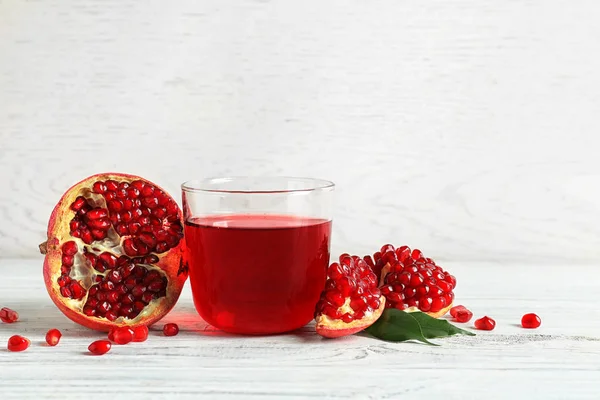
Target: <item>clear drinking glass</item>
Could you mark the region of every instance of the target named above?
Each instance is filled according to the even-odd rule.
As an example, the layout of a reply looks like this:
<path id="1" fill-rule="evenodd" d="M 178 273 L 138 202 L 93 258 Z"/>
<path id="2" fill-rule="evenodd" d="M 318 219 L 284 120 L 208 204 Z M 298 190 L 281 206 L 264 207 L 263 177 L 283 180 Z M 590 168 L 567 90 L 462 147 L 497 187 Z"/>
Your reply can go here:
<path id="1" fill-rule="evenodd" d="M 192 291 L 196 309 L 205 321 L 224 331 L 245 334 L 274 334 L 301 328 L 313 318 L 314 308 L 324 287 L 329 259 L 334 183 L 317 179 L 282 177 L 232 177 L 190 181 L 182 184 L 185 230 Z"/>

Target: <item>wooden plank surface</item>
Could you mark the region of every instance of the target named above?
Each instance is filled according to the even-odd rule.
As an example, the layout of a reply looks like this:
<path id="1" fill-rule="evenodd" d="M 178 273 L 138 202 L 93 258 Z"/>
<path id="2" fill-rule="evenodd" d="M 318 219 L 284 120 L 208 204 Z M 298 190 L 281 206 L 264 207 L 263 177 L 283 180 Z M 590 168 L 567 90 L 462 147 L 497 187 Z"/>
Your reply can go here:
<path id="1" fill-rule="evenodd" d="M 477 317 L 487 313 L 497 320 L 497 328 L 491 332 L 478 332 L 476 337 L 460 337 L 438 340 L 439 348 L 412 343 L 392 344 L 361 336 L 354 336 L 339 340 L 324 340 L 315 334 L 311 325 L 293 334 L 265 337 L 245 337 L 222 334 L 209 327 L 196 316 L 187 286 L 178 305 L 152 332 L 148 342 L 115 347 L 106 356 L 98 357 L 88 356 L 86 348 L 90 342 L 103 336 L 69 322 L 52 304 L 43 286 L 40 260 L 0 260 L 0 304 L 20 311 L 21 321 L 16 324 L 0 324 L 0 394 L 2 399 L 43 398 L 69 399 L 88 398 L 159 399 L 170 398 L 252 399 L 276 398 L 293 399 L 342 399 L 418 399 L 433 398 L 456 399 L 598 399 L 600 395 L 600 347 L 597 288 L 600 271 L 592 266 L 554 266 L 489 263 L 449 263 L 444 266 L 458 277 L 457 300 L 472 309 Z M 32 340 L 32 346 L 24 353 L 11 353 L 3 349 L 9 335 L 24 334 Z M 537 330 L 524 330 L 517 325 L 525 312 L 537 312 L 543 319 L 542 327 Z M 59 347 L 53 348 L 42 345 L 46 330 L 55 327 L 61 329 L 64 335 Z M 163 337 L 159 330 L 163 322 L 176 321 L 183 330 L 177 337 Z"/>

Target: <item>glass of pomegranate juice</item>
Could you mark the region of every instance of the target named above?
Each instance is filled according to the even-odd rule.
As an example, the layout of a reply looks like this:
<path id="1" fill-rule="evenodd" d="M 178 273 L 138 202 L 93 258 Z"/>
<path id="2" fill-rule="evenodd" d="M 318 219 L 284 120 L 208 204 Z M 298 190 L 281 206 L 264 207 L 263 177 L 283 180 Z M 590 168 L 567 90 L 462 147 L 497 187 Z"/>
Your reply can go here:
<path id="1" fill-rule="evenodd" d="M 313 318 L 314 308 L 325 285 L 331 232 L 331 215 L 334 186 L 332 182 L 316 179 L 277 177 L 231 177 L 185 182 L 182 186 L 186 242 L 192 292 L 196 309 L 204 320 L 219 329 L 232 333 L 257 335 L 282 333 L 302 327 Z"/>

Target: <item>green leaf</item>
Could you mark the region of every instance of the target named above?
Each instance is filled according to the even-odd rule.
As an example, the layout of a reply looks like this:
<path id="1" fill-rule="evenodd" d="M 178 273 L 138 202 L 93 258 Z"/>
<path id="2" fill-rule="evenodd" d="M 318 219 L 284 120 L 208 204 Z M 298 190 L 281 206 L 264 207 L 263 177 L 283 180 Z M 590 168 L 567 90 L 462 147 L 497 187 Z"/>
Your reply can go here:
<path id="1" fill-rule="evenodd" d="M 432 338 L 445 337 L 459 334 L 471 336 L 475 336 L 474 333 L 457 327 L 451 324 L 446 319 L 437 319 L 432 317 L 425 313 L 419 312 L 410 313 L 419 323 L 425 337 Z"/>
<path id="2" fill-rule="evenodd" d="M 450 335 L 461 334 L 474 336 L 474 333 L 458 328 L 448 322 L 449 321 L 434 318 L 422 312 L 415 312 L 409 313 L 395 309 L 386 309 L 381 316 L 375 323 L 365 330 L 369 334 L 383 340 L 397 342 L 412 340 L 418 341 L 432 345 L 437 345 L 426 339 L 452 336 Z"/>
<path id="3" fill-rule="evenodd" d="M 372 325 L 365 330 L 369 334 L 383 340 L 397 342 L 412 340 L 416 340 L 431 345 L 437 345 L 427 340 L 423 333 L 419 322 L 409 313 L 395 309 L 386 309 L 378 320 Z"/>

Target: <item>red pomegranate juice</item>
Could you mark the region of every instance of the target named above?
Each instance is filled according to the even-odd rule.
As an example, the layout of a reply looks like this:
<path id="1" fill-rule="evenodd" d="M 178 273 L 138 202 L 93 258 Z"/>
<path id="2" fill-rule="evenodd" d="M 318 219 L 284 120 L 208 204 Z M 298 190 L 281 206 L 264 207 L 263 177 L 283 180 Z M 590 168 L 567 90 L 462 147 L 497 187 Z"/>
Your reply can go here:
<path id="1" fill-rule="evenodd" d="M 302 327 L 313 318 L 314 308 L 324 287 L 329 259 L 329 240 L 331 232 L 331 221 L 326 220 L 275 215 L 226 215 L 228 216 L 203 217 L 186 222 L 185 231 L 192 289 L 196 309 L 205 321 L 218 328 L 232 333 L 253 334 L 271 334 L 285 332 Z"/>

